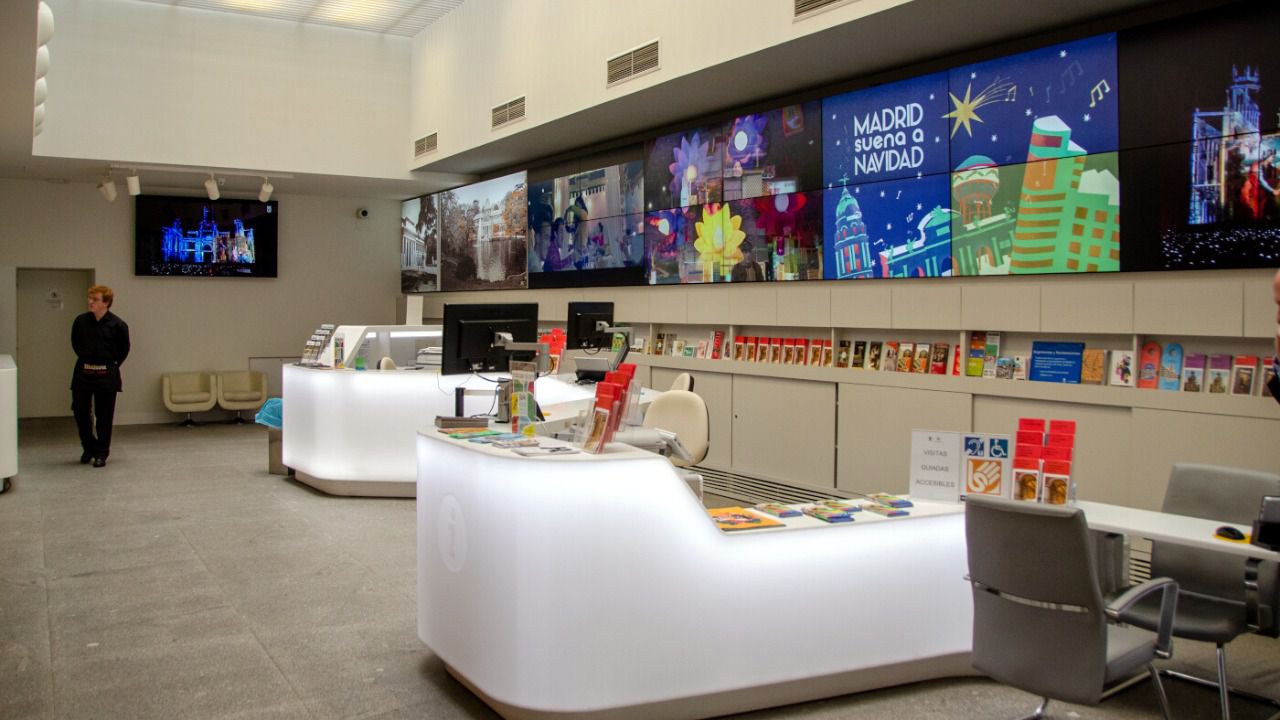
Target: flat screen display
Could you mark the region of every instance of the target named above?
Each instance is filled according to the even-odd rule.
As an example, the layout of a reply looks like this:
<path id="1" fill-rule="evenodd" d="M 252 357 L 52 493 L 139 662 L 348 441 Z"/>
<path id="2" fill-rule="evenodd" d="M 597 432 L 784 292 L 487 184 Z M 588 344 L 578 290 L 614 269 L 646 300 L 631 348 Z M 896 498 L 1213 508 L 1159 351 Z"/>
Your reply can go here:
<path id="1" fill-rule="evenodd" d="M 441 289 L 447 291 L 466 290 L 517 289 L 527 287 L 527 251 L 528 209 L 525 171 L 435 194 L 440 240 L 439 274 Z"/>
<path id="2" fill-rule="evenodd" d="M 225 199 L 214 201 L 204 198 L 139 195 L 135 203 L 135 275 L 146 276 L 227 277 L 277 277 L 278 203 Z"/>
<path id="3" fill-rule="evenodd" d="M 644 229 L 642 212 L 644 192 L 643 162 L 637 160 L 530 183 L 529 189 L 528 268 L 530 288 L 547 288 L 583 286 L 602 286 L 644 283 Z"/>
<path id="4" fill-rule="evenodd" d="M 402 201 L 401 213 L 401 293 L 431 292 L 440 290 L 439 264 L 440 258 L 440 222 L 438 210 L 438 199 L 434 194 Z"/>
<path id="5" fill-rule="evenodd" d="M 725 153 L 725 137 L 728 127 L 724 122 L 654 138 L 645 144 L 644 174 L 645 180 L 644 200 L 646 212 L 721 202 L 723 198 L 723 165 Z"/>
<path id="6" fill-rule="evenodd" d="M 729 122 L 723 143 L 722 172 L 723 197 L 725 201 L 800 192 L 819 189 L 821 181 L 822 138 L 821 105 L 819 101 L 803 102 L 764 112 L 737 116 Z"/>

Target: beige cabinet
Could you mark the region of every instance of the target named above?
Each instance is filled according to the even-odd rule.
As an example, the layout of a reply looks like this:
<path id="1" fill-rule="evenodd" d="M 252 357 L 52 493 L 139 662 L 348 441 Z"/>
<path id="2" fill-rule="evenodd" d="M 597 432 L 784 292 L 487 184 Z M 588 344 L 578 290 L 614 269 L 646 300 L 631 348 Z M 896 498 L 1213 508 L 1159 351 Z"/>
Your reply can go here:
<path id="1" fill-rule="evenodd" d="M 911 432 L 918 429 L 954 431 L 971 430 L 971 397 L 968 393 L 946 392 L 900 387 L 839 383 L 837 488 L 841 491 L 860 493 L 884 492 L 907 493 Z"/>
<path id="2" fill-rule="evenodd" d="M 835 449 L 835 386 L 831 383 L 778 378 L 738 375 L 733 377 L 733 421 L 732 468 L 737 473 L 771 479 L 787 484 L 834 489 Z"/>

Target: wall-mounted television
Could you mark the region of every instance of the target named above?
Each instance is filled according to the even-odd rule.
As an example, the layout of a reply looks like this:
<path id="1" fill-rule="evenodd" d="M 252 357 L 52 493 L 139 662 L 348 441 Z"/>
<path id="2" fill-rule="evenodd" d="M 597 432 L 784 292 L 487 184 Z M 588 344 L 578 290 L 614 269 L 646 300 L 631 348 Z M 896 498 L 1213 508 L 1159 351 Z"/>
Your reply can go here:
<path id="1" fill-rule="evenodd" d="M 274 201 L 264 203 L 253 200 L 222 199 L 214 201 L 204 198 L 140 195 L 135 200 L 135 276 L 231 277 L 277 278 L 278 218 L 278 203 Z"/>

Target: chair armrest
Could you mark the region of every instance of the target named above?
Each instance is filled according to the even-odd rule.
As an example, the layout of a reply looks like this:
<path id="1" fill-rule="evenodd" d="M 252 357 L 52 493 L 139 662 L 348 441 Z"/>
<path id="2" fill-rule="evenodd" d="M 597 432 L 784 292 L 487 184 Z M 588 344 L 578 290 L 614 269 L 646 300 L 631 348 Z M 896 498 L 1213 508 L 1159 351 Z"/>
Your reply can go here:
<path id="1" fill-rule="evenodd" d="M 1130 588 L 1107 604 L 1104 612 L 1109 619 L 1116 622 L 1128 622 L 1126 612 L 1134 603 L 1154 591 L 1161 591 L 1160 617 L 1156 630 L 1157 635 L 1156 654 L 1162 658 L 1172 657 L 1171 646 L 1173 623 L 1177 602 L 1178 584 L 1170 578 L 1154 578 Z"/>
<path id="2" fill-rule="evenodd" d="M 1263 608 L 1260 603 L 1259 568 L 1262 561 L 1256 558 L 1250 558 L 1246 561 L 1244 582 L 1245 593 L 1246 625 L 1250 632 L 1275 637 L 1280 636 L 1280 629 L 1272 616 L 1275 611 L 1273 606 L 1266 608 L 1268 612 L 1263 618 Z"/>

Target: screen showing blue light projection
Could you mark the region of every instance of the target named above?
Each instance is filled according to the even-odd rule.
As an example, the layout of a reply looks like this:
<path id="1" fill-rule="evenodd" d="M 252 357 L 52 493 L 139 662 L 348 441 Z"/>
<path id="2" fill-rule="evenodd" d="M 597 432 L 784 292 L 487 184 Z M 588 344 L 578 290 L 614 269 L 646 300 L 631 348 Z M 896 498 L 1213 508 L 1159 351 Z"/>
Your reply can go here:
<path id="1" fill-rule="evenodd" d="M 864 185 L 831 188 L 824 191 L 825 259 L 824 263 L 825 277 L 831 279 L 900 277 L 939 277 L 952 275 L 951 246 L 951 218 L 948 175 L 943 174 Z"/>
<path id="2" fill-rule="evenodd" d="M 944 116 L 948 109 L 947 76 L 944 72 L 826 98 L 823 102 L 823 148 L 824 188 L 948 172 L 947 122 Z"/>
<path id="3" fill-rule="evenodd" d="M 984 156 L 1001 165 L 1037 161 L 1045 150 L 1054 156 L 1110 152 L 1119 149 L 1116 34 L 1109 33 L 953 69 L 949 75 L 949 110 L 944 116 L 949 123 L 951 167 L 956 168 L 969 157 Z M 1034 127 L 1050 125 L 1060 130 L 1049 134 L 1037 133 Z"/>

